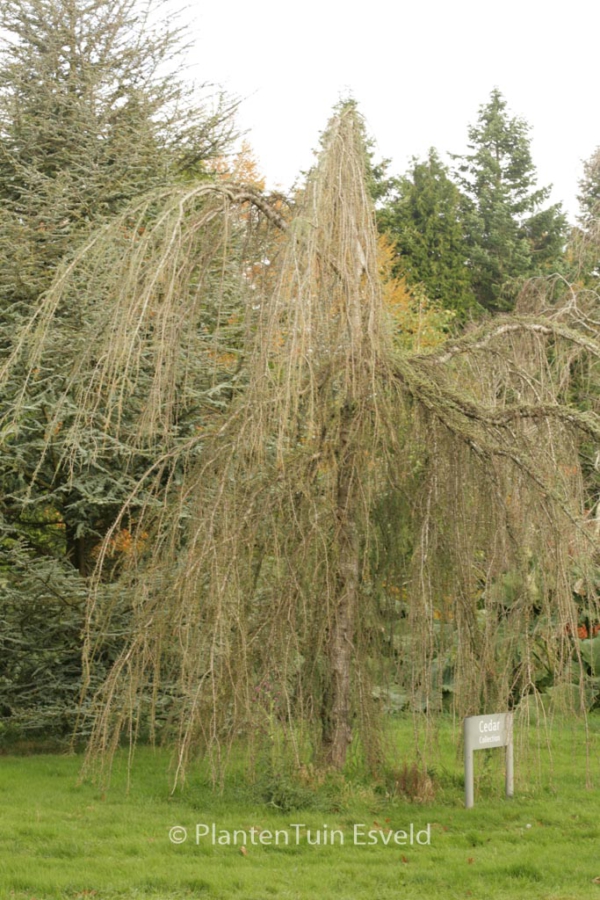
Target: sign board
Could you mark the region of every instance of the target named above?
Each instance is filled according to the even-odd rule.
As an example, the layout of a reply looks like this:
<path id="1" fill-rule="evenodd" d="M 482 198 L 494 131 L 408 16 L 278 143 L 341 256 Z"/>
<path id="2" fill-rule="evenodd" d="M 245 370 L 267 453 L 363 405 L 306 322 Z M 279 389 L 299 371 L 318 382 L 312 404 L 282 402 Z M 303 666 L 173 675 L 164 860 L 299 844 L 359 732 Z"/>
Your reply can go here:
<path id="1" fill-rule="evenodd" d="M 513 769 L 513 718 L 512 713 L 499 713 L 465 718 L 464 723 L 465 781 L 465 808 L 471 808 L 474 804 L 473 765 L 473 751 L 501 747 L 506 747 L 506 767 L 505 788 L 507 797 L 513 797 L 514 774 Z"/>

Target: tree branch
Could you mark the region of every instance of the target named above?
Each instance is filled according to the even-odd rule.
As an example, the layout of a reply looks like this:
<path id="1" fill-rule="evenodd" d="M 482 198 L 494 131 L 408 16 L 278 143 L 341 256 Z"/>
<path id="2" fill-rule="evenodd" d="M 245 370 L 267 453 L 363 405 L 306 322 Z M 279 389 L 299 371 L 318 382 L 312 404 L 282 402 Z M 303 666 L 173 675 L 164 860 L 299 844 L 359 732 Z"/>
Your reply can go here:
<path id="1" fill-rule="evenodd" d="M 425 360 L 437 364 L 445 364 L 459 354 L 487 349 L 495 339 L 507 335 L 526 333 L 548 337 L 556 336 L 578 345 L 594 356 L 600 358 L 600 344 L 595 340 L 584 335 L 576 329 L 545 319 L 526 317 L 510 317 L 501 319 L 495 319 L 493 323 L 485 325 L 470 334 L 451 342 L 445 344 L 437 350 L 426 354 L 421 354 L 411 358 Z"/>

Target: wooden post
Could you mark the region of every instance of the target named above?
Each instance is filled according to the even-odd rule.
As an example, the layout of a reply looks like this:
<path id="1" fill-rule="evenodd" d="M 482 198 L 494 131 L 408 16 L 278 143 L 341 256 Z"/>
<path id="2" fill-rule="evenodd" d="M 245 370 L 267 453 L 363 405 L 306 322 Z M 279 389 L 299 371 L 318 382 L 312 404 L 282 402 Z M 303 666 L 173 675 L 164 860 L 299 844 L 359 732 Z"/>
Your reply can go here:
<path id="1" fill-rule="evenodd" d="M 465 808 L 469 809 L 474 806 L 474 777 L 473 750 L 467 735 L 468 728 L 467 721 L 465 718 L 464 727 L 464 764 L 465 786 Z"/>

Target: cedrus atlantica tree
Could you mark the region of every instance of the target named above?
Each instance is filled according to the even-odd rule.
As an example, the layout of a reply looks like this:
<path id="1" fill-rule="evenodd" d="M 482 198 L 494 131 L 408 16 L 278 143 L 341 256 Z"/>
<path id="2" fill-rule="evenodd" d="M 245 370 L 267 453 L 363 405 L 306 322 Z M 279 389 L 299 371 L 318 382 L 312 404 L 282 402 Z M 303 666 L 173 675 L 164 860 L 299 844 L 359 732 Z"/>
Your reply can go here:
<path id="1" fill-rule="evenodd" d="M 83 305 L 92 294 L 103 298 L 92 310 L 67 385 L 79 408 L 60 433 L 64 455 L 79 453 L 89 421 L 105 423 L 106 443 L 86 452 L 104 453 L 114 440 L 134 453 L 147 444 L 163 448 L 135 488 L 99 552 L 88 608 L 86 663 L 90 671 L 109 625 L 115 591 L 131 598 L 131 632 L 95 700 L 90 757 L 108 763 L 123 733 L 131 739 L 149 722 L 176 746 L 176 782 L 183 778 L 191 756 L 208 751 L 217 768 L 238 736 L 252 743 L 275 731 L 298 761 L 310 751 L 327 766 L 343 767 L 352 739 L 358 739 L 372 764 L 380 758 L 383 731 L 378 689 L 386 679 L 405 683 L 414 710 L 438 710 L 450 667 L 455 711 L 474 714 L 497 703 L 514 707 L 536 696 L 539 659 L 543 654 L 555 685 L 572 680 L 573 657 L 581 663 L 575 581 L 593 610 L 595 535 L 586 519 L 580 448 L 600 439 L 599 418 L 568 403 L 570 370 L 600 356 L 600 345 L 573 303 L 568 309 L 499 318 L 423 353 L 395 349 L 381 287 L 374 212 L 368 189 L 363 124 L 353 104 L 347 104 L 330 121 L 316 165 L 290 213 L 254 189 L 228 183 L 178 187 L 146 199 L 92 238 L 62 271 L 17 343 L 13 357 L 27 360 L 32 377 L 60 333 L 61 298 L 77 283 Z M 125 519 L 134 533 L 133 550 L 115 564 L 113 537 Z M 183 441 L 177 435 L 178 421 L 193 409 L 198 426 Z M 223 356 L 236 354 L 236 378 L 223 377 Z M 241 307 L 246 315 L 232 342 L 232 321 Z"/>

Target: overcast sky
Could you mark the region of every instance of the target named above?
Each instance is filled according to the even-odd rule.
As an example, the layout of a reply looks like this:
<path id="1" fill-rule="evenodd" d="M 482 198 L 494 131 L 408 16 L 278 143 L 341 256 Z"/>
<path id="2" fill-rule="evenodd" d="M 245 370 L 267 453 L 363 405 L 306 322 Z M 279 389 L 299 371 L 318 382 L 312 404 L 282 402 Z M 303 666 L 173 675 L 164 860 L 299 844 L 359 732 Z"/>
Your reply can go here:
<path id="1" fill-rule="evenodd" d="M 443 153 L 465 151 L 468 125 L 475 122 L 478 109 L 496 85 L 504 95 L 511 111 L 531 124 L 532 150 L 541 185 L 553 183 L 553 201 L 562 201 L 572 220 L 577 211 L 576 192 L 584 161 L 600 143 L 598 40 L 600 33 L 600 6 L 592 0 L 575 0 L 555 6 L 533 0 L 499 0 L 495 4 L 474 0 L 408 2 L 385 0 L 356 3 L 333 0 L 249 0 L 197 1 L 193 30 L 195 74 L 200 80 L 217 82 L 243 100 L 239 118 L 270 186 L 289 187 L 301 169 L 306 169 L 334 104 L 349 93 L 357 100 L 380 156 L 392 158 L 392 173 L 404 172 L 412 155 L 423 156 L 431 145 Z"/>

